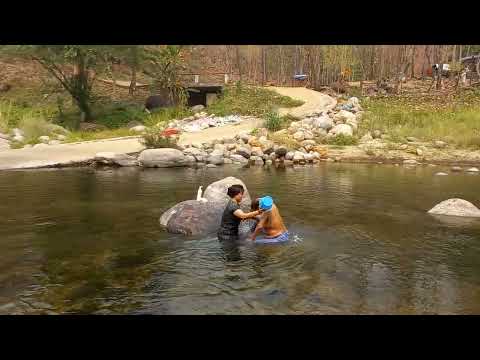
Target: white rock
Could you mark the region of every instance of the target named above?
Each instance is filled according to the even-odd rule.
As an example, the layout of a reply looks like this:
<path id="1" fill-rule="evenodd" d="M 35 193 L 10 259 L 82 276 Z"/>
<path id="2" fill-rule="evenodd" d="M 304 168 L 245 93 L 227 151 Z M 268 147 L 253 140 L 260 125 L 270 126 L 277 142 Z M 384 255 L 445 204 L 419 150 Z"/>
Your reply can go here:
<path id="1" fill-rule="evenodd" d="M 10 145 L 9 141 L 2 138 L 0 138 L 0 150 L 5 150 L 10 149 Z"/>
<path id="2" fill-rule="evenodd" d="M 12 132 L 14 136 L 24 136 L 24 133 L 21 129 L 15 128 L 11 130 L 13 131 Z"/>
<path id="3" fill-rule="evenodd" d="M 20 142 L 24 142 L 25 141 L 25 137 L 21 135 L 15 135 L 12 139 L 12 141 Z"/>
<path id="4" fill-rule="evenodd" d="M 414 159 L 407 159 L 403 161 L 403 164 L 408 165 L 416 165 L 419 163 Z"/>
<path id="5" fill-rule="evenodd" d="M 474 167 L 468 169 L 465 171 L 470 172 L 479 172 L 480 170 L 478 168 Z"/>
<path id="6" fill-rule="evenodd" d="M 434 175 L 436 176 L 447 176 L 448 174 L 443 172 L 439 172 Z"/>
<path id="7" fill-rule="evenodd" d="M 419 148 L 416 149 L 416 153 L 418 156 L 422 156 L 423 154 L 423 150 Z"/>
<path id="8" fill-rule="evenodd" d="M 357 131 L 358 127 L 358 124 L 356 120 L 348 120 L 346 123 L 346 124 L 351 126 L 353 130 L 353 131 Z"/>
<path id="9" fill-rule="evenodd" d="M 434 141 L 434 147 L 439 148 L 445 148 L 447 145 L 447 143 L 443 141 Z"/>
<path id="10" fill-rule="evenodd" d="M 312 125 L 316 128 L 319 128 L 327 131 L 331 129 L 334 125 L 334 123 L 332 119 L 327 115 L 323 115 L 315 119 L 314 120 Z"/>
<path id="11" fill-rule="evenodd" d="M 196 106 L 191 107 L 191 110 L 196 113 L 201 111 L 206 107 L 200 104 L 198 105 L 194 105 Z"/>
<path id="12" fill-rule="evenodd" d="M 345 110 L 340 110 L 334 117 L 335 122 L 347 123 L 349 121 L 356 121 L 356 119 L 355 114 Z"/>
<path id="13" fill-rule="evenodd" d="M 304 159 L 309 162 L 312 162 L 314 158 L 314 155 L 312 154 L 304 154 Z"/>
<path id="14" fill-rule="evenodd" d="M 373 139 L 373 138 L 369 131 L 368 133 L 367 133 L 363 136 L 362 137 L 360 140 L 360 142 L 363 142 L 361 143 L 372 141 Z"/>
<path id="15" fill-rule="evenodd" d="M 451 166 L 451 171 L 453 171 L 458 172 L 462 170 L 462 168 L 458 166 L 453 166 L 452 168 Z"/>
<path id="16" fill-rule="evenodd" d="M 234 162 L 229 158 L 224 158 L 223 161 L 224 164 L 231 164 Z"/>
<path id="17" fill-rule="evenodd" d="M 251 155 L 254 156 L 260 156 L 260 157 L 264 155 L 263 151 L 262 150 L 260 147 L 252 147 Z"/>
<path id="18" fill-rule="evenodd" d="M 296 152 L 289 151 L 291 152 L 287 152 L 285 156 L 285 160 L 293 160 L 295 153 Z"/>
<path id="19" fill-rule="evenodd" d="M 48 145 L 57 145 L 61 144 L 61 141 L 57 140 L 52 140 L 48 142 Z"/>
<path id="20" fill-rule="evenodd" d="M 463 199 L 453 198 L 441 202 L 428 211 L 428 213 L 433 214 L 453 216 L 474 217 L 480 217 L 480 210 L 476 206 L 469 202 Z"/>
<path id="21" fill-rule="evenodd" d="M 147 129 L 147 127 L 142 125 L 137 125 L 139 126 L 135 126 L 131 128 L 130 127 L 130 131 L 140 133 L 145 132 Z"/>
<path id="22" fill-rule="evenodd" d="M 232 154 L 234 155 L 230 155 L 230 159 L 235 162 L 238 162 L 242 164 L 248 163 L 248 159 L 242 156 L 243 155 L 236 154 Z"/>
<path id="23" fill-rule="evenodd" d="M 301 131 L 297 131 L 297 132 L 293 134 L 293 138 L 297 141 L 303 141 L 305 138 L 305 136 L 303 132 Z"/>
<path id="24" fill-rule="evenodd" d="M 61 141 L 65 141 L 66 140 L 66 136 L 64 135 L 58 134 L 60 135 L 56 135 L 57 140 Z"/>
<path id="25" fill-rule="evenodd" d="M 305 154 L 299 151 L 294 152 L 293 161 L 296 162 L 300 161 L 305 160 Z"/>
<path id="26" fill-rule="evenodd" d="M 306 130 L 305 132 L 304 130 L 304 139 L 306 140 L 310 140 L 314 138 L 314 134 L 310 131 Z"/>
<path id="27" fill-rule="evenodd" d="M 335 126 L 330 130 L 329 134 L 336 135 L 334 136 L 342 134 L 348 136 L 353 136 L 353 130 L 351 126 L 346 124 L 339 124 Z"/>

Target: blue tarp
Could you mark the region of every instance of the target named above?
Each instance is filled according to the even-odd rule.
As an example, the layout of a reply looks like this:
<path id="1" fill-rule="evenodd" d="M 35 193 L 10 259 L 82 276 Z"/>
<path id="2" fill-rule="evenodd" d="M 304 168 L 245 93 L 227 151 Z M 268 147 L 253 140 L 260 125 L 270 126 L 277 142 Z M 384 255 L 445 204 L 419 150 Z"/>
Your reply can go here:
<path id="1" fill-rule="evenodd" d="M 297 80 L 304 80 L 309 76 L 304 74 L 300 74 L 298 75 L 294 75 L 294 79 Z"/>

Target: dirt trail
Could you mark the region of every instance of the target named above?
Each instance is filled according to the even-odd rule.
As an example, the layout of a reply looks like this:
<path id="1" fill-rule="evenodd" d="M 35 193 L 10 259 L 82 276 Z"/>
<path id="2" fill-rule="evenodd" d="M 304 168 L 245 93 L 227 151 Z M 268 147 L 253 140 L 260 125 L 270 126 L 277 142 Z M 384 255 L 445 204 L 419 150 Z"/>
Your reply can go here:
<path id="1" fill-rule="evenodd" d="M 269 87 L 268 89 L 274 90 L 281 94 L 281 95 L 288 96 L 294 99 L 304 101 L 303 106 L 292 108 L 283 108 L 279 109 L 279 115 L 286 115 L 288 114 L 300 118 L 311 115 L 320 111 L 334 108 L 338 102 L 333 98 L 325 94 L 309 89 L 302 87 Z"/>
<path id="2" fill-rule="evenodd" d="M 268 87 L 267 89 L 275 91 L 282 95 L 290 97 L 294 99 L 304 101 L 304 105 L 293 108 L 283 108 L 279 109 L 279 114 L 283 116 L 287 114 L 301 118 L 312 114 L 322 110 L 327 110 L 336 106 L 336 100 L 329 96 L 316 91 L 301 87 Z M 211 128 L 195 133 L 184 133 L 180 138 L 179 144 L 194 143 L 201 143 L 225 137 L 231 137 L 242 131 L 249 131 L 262 126 L 263 121 L 259 119 L 245 120 L 241 124 L 235 125 L 231 125 L 215 128 Z"/>
<path id="3" fill-rule="evenodd" d="M 195 144 L 199 144 L 210 141 L 220 139 L 224 137 L 230 137 L 230 138 L 243 131 L 251 131 L 256 128 L 263 126 L 263 121 L 264 120 L 260 119 L 253 118 L 245 120 L 238 124 L 234 125 L 228 125 L 214 128 L 210 128 L 203 130 L 199 132 L 191 133 L 184 133 L 180 136 L 179 143 L 182 145 L 188 143 Z"/>
<path id="4" fill-rule="evenodd" d="M 124 138 L 118 138 L 85 142 L 54 145 L 49 145 L 41 148 L 15 149 L 0 151 L 0 170 L 34 168 L 57 166 L 67 166 L 88 161 L 94 158 L 96 153 L 101 152 L 135 153 L 144 149 L 144 146 L 139 142 L 140 137 L 126 137 Z"/>

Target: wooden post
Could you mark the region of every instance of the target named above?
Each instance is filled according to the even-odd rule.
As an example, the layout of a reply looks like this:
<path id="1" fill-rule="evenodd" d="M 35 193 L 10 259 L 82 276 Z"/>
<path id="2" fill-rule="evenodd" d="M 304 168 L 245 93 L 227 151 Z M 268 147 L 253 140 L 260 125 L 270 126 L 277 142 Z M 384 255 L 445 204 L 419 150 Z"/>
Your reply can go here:
<path id="1" fill-rule="evenodd" d="M 195 77 L 194 83 L 195 81 L 195 83 L 199 83 L 199 75 L 194 75 Z"/>
<path id="2" fill-rule="evenodd" d="M 229 78 L 229 76 L 226 72 L 224 75 L 224 83 L 227 84 L 228 84 Z"/>

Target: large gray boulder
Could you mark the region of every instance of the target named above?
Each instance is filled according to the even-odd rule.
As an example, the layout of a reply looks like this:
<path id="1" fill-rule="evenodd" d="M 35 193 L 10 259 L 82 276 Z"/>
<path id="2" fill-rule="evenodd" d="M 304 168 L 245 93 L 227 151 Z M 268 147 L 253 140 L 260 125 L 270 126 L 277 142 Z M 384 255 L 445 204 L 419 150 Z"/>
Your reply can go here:
<path id="1" fill-rule="evenodd" d="M 220 165 L 224 163 L 224 160 L 223 151 L 219 150 L 214 150 L 207 158 L 207 163 L 216 165 Z"/>
<path id="2" fill-rule="evenodd" d="M 216 232 L 220 226 L 222 214 L 229 200 L 227 193 L 228 187 L 235 184 L 240 184 L 244 186 L 245 190 L 244 197 L 240 205 L 244 211 L 249 211 L 251 204 L 251 199 L 245 184 L 239 179 L 232 177 L 228 177 L 211 184 L 204 190 L 203 197 L 206 201 L 189 200 L 181 202 L 175 205 L 162 214 L 160 218 L 160 224 L 166 228 L 168 232 L 193 236 L 206 234 Z"/>
<path id="3" fill-rule="evenodd" d="M 235 184 L 239 184 L 244 187 L 245 191 L 242 201 L 240 204 L 241 208 L 247 211 L 251 205 L 251 200 L 250 195 L 246 186 L 243 181 L 237 178 L 233 177 L 228 177 L 221 180 L 215 182 L 209 185 L 205 190 L 203 194 L 203 198 L 207 199 L 209 202 L 220 203 L 223 208 L 225 207 L 229 200 L 227 193 L 229 187 Z"/>
<path id="4" fill-rule="evenodd" d="M 458 216 L 463 217 L 480 217 L 480 209 L 471 203 L 465 200 L 456 198 L 452 198 L 441 202 L 428 211 L 428 213 L 438 215 Z"/>
<path id="5" fill-rule="evenodd" d="M 146 167 L 178 167 L 187 166 L 189 162 L 185 155 L 179 150 L 170 148 L 163 148 L 159 149 L 148 149 L 141 152 L 138 160 L 141 166 Z"/>

